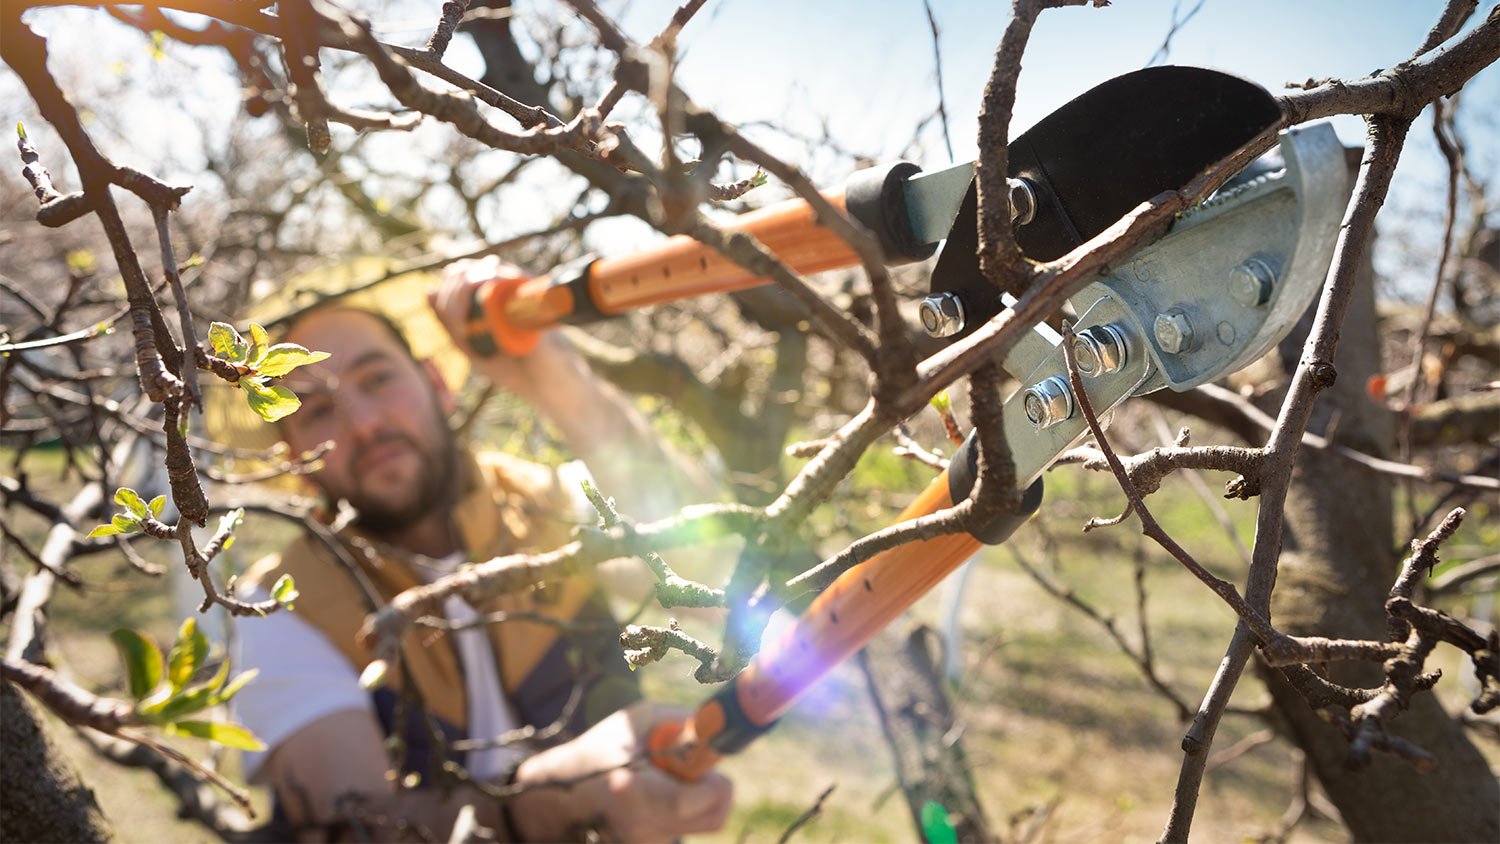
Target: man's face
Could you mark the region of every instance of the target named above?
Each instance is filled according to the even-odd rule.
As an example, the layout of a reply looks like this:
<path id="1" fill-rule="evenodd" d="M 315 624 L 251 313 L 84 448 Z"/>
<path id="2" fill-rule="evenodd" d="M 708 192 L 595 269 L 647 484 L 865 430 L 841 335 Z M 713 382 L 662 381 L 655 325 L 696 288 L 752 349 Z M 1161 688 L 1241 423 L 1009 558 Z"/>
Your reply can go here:
<path id="1" fill-rule="evenodd" d="M 281 422 L 282 437 L 296 454 L 330 440 L 335 444 L 311 479 L 330 496 L 348 501 L 359 515 L 360 524 L 375 534 L 398 532 L 452 500 L 456 452 L 443 416 L 452 411 L 452 398 L 431 369 L 413 360 L 388 327 L 372 315 L 354 310 L 328 308 L 301 318 L 284 340 L 331 354 L 328 360 L 299 369 L 286 379 L 286 386 L 301 398 L 302 408 Z"/>

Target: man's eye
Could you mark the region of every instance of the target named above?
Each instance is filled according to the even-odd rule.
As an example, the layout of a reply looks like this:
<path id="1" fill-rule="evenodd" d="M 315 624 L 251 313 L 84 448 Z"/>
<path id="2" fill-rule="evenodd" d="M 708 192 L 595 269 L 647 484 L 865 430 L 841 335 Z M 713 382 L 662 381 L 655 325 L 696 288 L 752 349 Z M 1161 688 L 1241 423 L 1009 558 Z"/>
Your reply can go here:
<path id="1" fill-rule="evenodd" d="M 303 421 L 312 422 L 319 421 L 327 418 L 333 413 L 333 402 L 326 398 L 318 398 L 308 399 L 304 398 L 298 414 Z"/>
<path id="2" fill-rule="evenodd" d="M 361 380 L 360 387 L 367 391 L 373 391 L 386 386 L 393 382 L 395 377 L 393 372 L 386 370 L 375 370 L 365 375 Z"/>

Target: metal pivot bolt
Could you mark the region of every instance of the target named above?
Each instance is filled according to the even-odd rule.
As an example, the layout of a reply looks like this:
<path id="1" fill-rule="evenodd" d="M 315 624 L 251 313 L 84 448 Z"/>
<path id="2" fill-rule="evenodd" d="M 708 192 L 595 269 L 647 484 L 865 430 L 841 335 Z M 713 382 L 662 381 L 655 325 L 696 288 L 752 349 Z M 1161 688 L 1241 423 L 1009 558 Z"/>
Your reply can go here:
<path id="1" fill-rule="evenodd" d="M 1091 326 L 1078 334 L 1073 341 L 1073 350 L 1078 369 L 1085 376 L 1093 377 L 1118 371 L 1125 365 L 1127 353 L 1124 337 L 1114 325 Z"/>
<path id="2" fill-rule="evenodd" d="M 1179 354 L 1189 350 L 1193 341 L 1193 331 L 1185 313 L 1181 309 L 1174 309 L 1158 314 L 1154 323 L 1154 335 L 1159 345 L 1164 352 L 1171 354 Z"/>
<path id="3" fill-rule="evenodd" d="M 1073 410 L 1073 398 L 1067 382 L 1061 376 L 1051 376 L 1026 390 L 1024 397 L 1024 408 L 1028 419 L 1035 428 L 1042 429 L 1055 425 L 1071 417 Z"/>
<path id="4" fill-rule="evenodd" d="M 1035 190 L 1029 181 L 1023 178 L 1007 178 L 1008 198 L 1012 223 L 1016 225 L 1026 225 L 1034 219 L 1037 205 Z"/>
<path id="5" fill-rule="evenodd" d="M 1270 266 L 1260 259 L 1252 258 L 1230 270 L 1229 284 L 1232 297 L 1241 307 L 1252 308 L 1264 304 L 1269 300 L 1276 281 L 1276 275 Z"/>
<path id="6" fill-rule="evenodd" d="M 949 337 L 959 333 L 965 328 L 965 313 L 962 301 L 956 294 L 946 292 L 928 296 L 919 304 L 919 315 L 926 333 L 931 337 L 938 338 Z"/>

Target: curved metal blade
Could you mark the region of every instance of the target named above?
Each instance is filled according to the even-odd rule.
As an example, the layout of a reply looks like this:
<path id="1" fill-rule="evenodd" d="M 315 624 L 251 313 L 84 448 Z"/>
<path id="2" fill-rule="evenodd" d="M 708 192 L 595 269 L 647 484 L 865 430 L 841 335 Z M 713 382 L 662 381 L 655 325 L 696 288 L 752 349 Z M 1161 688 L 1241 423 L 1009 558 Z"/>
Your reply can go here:
<path id="1" fill-rule="evenodd" d="M 1035 260 L 1054 260 L 1107 228 L 1135 206 L 1163 191 L 1182 186 L 1209 165 L 1227 156 L 1281 118 L 1275 98 L 1259 86 L 1234 76 L 1200 68 L 1168 66 L 1140 70 L 1106 81 L 1062 106 L 1010 143 L 1009 176 L 1031 181 L 1038 195 L 1036 218 L 1018 229 L 1018 240 L 1026 255 Z M 1001 311 L 1003 305 L 978 267 L 977 192 L 971 184 L 933 272 L 932 292 L 953 292 L 962 299 L 970 331 Z"/>
<path id="2" fill-rule="evenodd" d="M 1009 176 L 1029 179 L 1040 189 L 1037 218 L 1017 232 L 1023 251 L 1034 260 L 1053 260 L 1101 232 L 1141 202 L 1165 190 L 1183 186 L 1207 166 L 1229 154 L 1281 119 L 1274 97 L 1254 83 L 1224 73 L 1199 68 L 1168 66 L 1143 69 L 1106 81 L 1053 112 L 1011 143 Z"/>
<path id="3" fill-rule="evenodd" d="M 1216 379 L 1257 359 L 1295 324 L 1321 288 L 1332 254 L 1350 185 L 1344 150 L 1331 126 L 1324 123 L 1282 133 L 1278 165 L 1233 185 L 1184 215 L 1169 233 L 1075 296 L 1076 326 L 1091 361 L 1079 360 L 1081 379 L 1091 406 L 1101 415 L 1129 397 L 1167 387 L 1179 391 Z M 1062 348 L 1051 349 L 1022 380 L 1022 388 L 1005 402 L 1003 417 L 1020 484 L 1026 484 L 1088 431 L 1081 413 L 1076 413 Z M 1098 352 L 1100 340 L 1109 341 L 1108 360 Z"/>

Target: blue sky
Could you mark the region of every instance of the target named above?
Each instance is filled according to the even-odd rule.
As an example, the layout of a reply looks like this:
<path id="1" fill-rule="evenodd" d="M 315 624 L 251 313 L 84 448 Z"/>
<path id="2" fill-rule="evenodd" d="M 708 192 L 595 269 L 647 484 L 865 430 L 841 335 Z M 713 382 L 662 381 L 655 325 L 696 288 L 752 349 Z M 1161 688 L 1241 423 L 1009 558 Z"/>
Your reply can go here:
<path id="1" fill-rule="evenodd" d="M 763 119 L 777 110 L 827 109 L 841 135 L 898 139 L 937 104 L 931 36 L 921 0 L 724 0 L 707 5 L 680 39 L 686 54 L 679 71 L 681 83 L 698 99 L 733 119 Z M 1204 66 L 1235 73 L 1279 92 L 1288 80 L 1333 76 L 1355 78 L 1408 57 L 1444 5 L 1434 0 L 1374 0 L 1339 2 L 1328 0 L 1208 0 L 1173 40 L 1169 63 Z M 1154 55 L 1173 19 L 1174 6 L 1184 14 L 1196 0 L 1122 0 L 1113 6 L 1056 9 L 1043 14 L 1032 36 L 1018 97 L 1015 129 L 1022 129 L 1066 100 L 1105 79 L 1143 66 Z M 996 45 L 1008 19 L 1008 3 L 931 0 L 939 28 L 946 98 L 960 159 L 974 156 L 973 125 Z M 628 5 L 624 22 L 635 38 L 648 39 L 678 3 L 639 0 Z M 1500 103 L 1500 81 L 1492 68 L 1481 84 L 1492 105 Z M 1347 140 L 1357 140 L 1361 131 L 1356 127 Z"/>
<path id="2" fill-rule="evenodd" d="M 755 123 L 779 124 L 806 136 L 822 136 L 823 122 L 844 149 L 879 160 L 906 154 L 930 169 L 949 162 L 939 126 L 931 123 L 912 146 L 917 127 L 938 105 L 933 44 L 922 0 L 710 0 L 681 36 L 680 83 L 696 100 L 755 133 Z M 119 27 L 97 10 L 44 10 L 29 17 L 54 36 L 54 72 L 84 102 L 110 100 L 136 118 L 92 127 L 107 152 L 117 152 L 127 136 L 135 150 L 122 159 L 172 179 L 191 182 L 201 154 L 197 135 L 227 132 L 238 102 L 233 77 L 198 68 L 222 66 L 222 56 L 170 44 L 165 61 L 147 62 L 144 37 Z M 1330 76 L 1356 78 L 1406 58 L 1440 14 L 1440 0 L 1208 0 L 1174 37 L 1168 62 L 1217 68 L 1252 79 L 1276 93 L 1287 81 Z M 1012 134 L 1016 134 L 1060 104 L 1107 78 L 1139 68 L 1152 58 L 1174 18 L 1197 6 L 1197 0 L 1121 0 L 1109 8 L 1069 8 L 1044 12 L 1026 54 Z M 974 159 L 977 111 L 998 41 L 1010 16 L 1008 1 L 930 0 L 939 28 L 945 99 L 956 160 Z M 1396 180 L 1386 226 L 1408 241 L 1399 255 L 1391 238 L 1382 247 L 1382 268 L 1420 276 L 1435 259 L 1444 170 L 1426 118 L 1418 120 Z M 1500 179 L 1500 72 L 1491 67 L 1468 87 L 1460 117 L 1475 174 L 1493 183 Z M 436 14 L 437 0 L 358 4 L 387 39 L 420 45 Z M 536 209 L 549 209 L 560 192 L 557 173 L 537 167 L 531 202 L 518 203 L 522 213 L 504 213 L 491 237 L 498 240 L 537 227 Z M 639 42 L 653 37 L 680 0 L 619 0 L 604 4 Z M 196 80 L 198 119 L 139 119 L 179 94 L 185 73 Z M 601 227 L 595 239 L 607 253 L 628 249 L 650 236 L 642 227 L 622 223 Z M 849 171 L 849 159 L 826 153 L 802 162 L 824 183 L 835 187 Z M 524 28 L 562 12 L 555 0 L 518 0 L 517 22 Z M 462 36 L 451 47 L 448 60 L 462 71 L 479 73 L 478 56 Z M 9 72 L 0 70 L 0 102 L 19 103 L 21 119 L 35 120 Z M 1348 144 L 1362 141 L 1363 125 L 1358 118 L 1343 118 L 1335 126 Z M 452 130 L 433 125 L 420 132 L 416 149 L 445 142 Z M 408 135 L 375 140 L 409 159 L 414 149 Z M 792 156 L 799 147 L 762 131 L 759 137 L 776 151 Z M 761 202 L 786 194 L 774 183 L 756 193 Z M 1494 5 L 1490 0 L 1473 17 L 1478 22 Z M 578 40 L 592 38 L 577 24 Z"/>
<path id="3" fill-rule="evenodd" d="M 679 82 L 699 102 L 736 121 L 776 120 L 816 135 L 824 115 L 832 132 L 853 149 L 883 159 L 905 150 L 917 125 L 937 107 L 937 93 L 932 38 L 922 0 L 716 0 L 705 7 L 683 33 Z M 1205 66 L 1241 75 L 1279 93 L 1287 82 L 1326 77 L 1358 78 L 1408 58 L 1436 20 L 1445 3 L 1434 0 L 1209 0 L 1174 36 L 1166 63 Z M 1122 0 L 1106 8 L 1065 8 L 1044 12 L 1034 32 L 1025 59 L 1011 135 L 1015 135 L 1062 103 L 1106 79 L 1144 66 L 1158 49 L 1174 18 L 1197 6 L 1196 0 Z M 975 158 L 977 113 L 997 44 L 1009 18 L 1009 2 L 930 0 L 938 26 L 945 99 L 956 160 Z M 1393 191 L 1387 218 L 1401 216 L 1409 242 L 1401 256 L 1388 239 L 1379 258 L 1386 271 L 1422 274 L 1424 262 L 1434 261 L 1445 171 L 1426 115 L 1415 124 Z M 1476 174 L 1494 185 L 1500 178 L 1500 71 L 1491 66 L 1468 86 L 1460 119 Z M 623 24 L 637 40 L 649 40 L 678 5 L 674 0 L 637 0 L 628 4 Z M 947 163 L 947 152 L 935 124 L 923 136 L 919 162 L 930 169 Z M 1346 144 L 1363 143 L 1364 123 L 1352 117 L 1334 120 Z M 1482 21 L 1494 4 L 1486 1 L 1468 25 Z"/>

